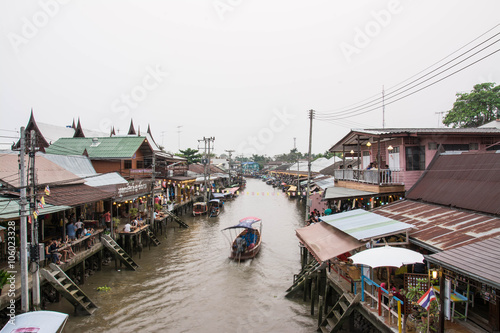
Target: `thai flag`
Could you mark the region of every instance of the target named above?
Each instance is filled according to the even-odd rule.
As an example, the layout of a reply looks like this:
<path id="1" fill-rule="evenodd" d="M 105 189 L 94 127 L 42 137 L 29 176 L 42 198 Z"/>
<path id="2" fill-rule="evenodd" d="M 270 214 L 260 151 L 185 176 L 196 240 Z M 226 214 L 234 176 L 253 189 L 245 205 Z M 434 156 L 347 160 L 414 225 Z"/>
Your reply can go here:
<path id="1" fill-rule="evenodd" d="M 418 304 L 427 310 L 431 309 L 430 308 L 431 301 L 433 300 L 437 301 L 437 300 L 436 296 L 432 287 L 418 300 Z"/>

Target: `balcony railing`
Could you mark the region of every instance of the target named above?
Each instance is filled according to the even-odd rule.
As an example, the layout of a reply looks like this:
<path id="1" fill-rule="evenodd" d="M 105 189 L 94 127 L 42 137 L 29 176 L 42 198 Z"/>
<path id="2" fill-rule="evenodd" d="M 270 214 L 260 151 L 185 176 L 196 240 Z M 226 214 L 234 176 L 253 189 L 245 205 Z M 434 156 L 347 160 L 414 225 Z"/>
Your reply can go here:
<path id="1" fill-rule="evenodd" d="M 377 170 L 369 170 L 347 169 L 339 169 L 334 171 L 334 176 L 336 180 L 345 180 L 365 183 L 370 184 L 382 185 L 393 184 L 402 184 L 402 175 L 400 170 L 383 169 Z"/>

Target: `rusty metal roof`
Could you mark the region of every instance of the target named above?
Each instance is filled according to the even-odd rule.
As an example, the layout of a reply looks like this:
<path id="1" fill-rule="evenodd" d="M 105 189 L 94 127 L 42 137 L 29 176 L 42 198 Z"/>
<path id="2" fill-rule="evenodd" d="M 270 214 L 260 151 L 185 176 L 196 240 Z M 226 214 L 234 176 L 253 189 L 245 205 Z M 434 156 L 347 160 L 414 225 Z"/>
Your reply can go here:
<path id="1" fill-rule="evenodd" d="M 59 206 L 63 205 L 68 206 L 75 206 L 87 203 L 90 203 L 98 201 L 112 198 L 115 194 L 114 192 L 109 192 L 82 184 L 72 185 L 55 187 L 51 187 L 51 191 L 50 196 L 45 196 L 45 201 L 50 204 Z"/>
<path id="2" fill-rule="evenodd" d="M 500 153 L 490 152 L 480 153 L 441 154 L 430 164 L 428 169 L 406 196 L 409 199 L 420 200 L 427 202 L 492 214 L 500 214 Z"/>
<path id="3" fill-rule="evenodd" d="M 373 212 L 389 218 L 410 224 L 416 227 L 410 233 L 410 238 L 424 246 L 436 252 L 447 250 L 474 243 L 491 238 L 500 236 L 500 218 L 479 213 L 475 213 L 442 206 L 438 205 L 407 200 L 403 200 L 379 207 L 373 210 Z"/>
<path id="4" fill-rule="evenodd" d="M 463 275 L 471 277 L 500 290 L 500 237 L 496 237 L 487 240 L 464 246 L 434 254 L 427 257 L 428 261 L 436 263 L 448 269 L 456 271 Z"/>

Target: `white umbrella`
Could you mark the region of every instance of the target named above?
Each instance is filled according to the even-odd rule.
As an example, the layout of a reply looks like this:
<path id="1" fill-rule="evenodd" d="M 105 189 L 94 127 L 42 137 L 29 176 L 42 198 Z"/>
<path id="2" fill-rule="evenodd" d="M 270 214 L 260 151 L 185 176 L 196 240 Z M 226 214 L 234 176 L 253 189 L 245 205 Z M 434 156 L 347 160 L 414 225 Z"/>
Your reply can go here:
<path id="1" fill-rule="evenodd" d="M 423 262 L 424 258 L 422 254 L 415 251 L 404 248 L 397 247 L 393 247 L 386 245 L 386 246 L 374 248 L 362 251 L 350 257 L 352 259 L 354 264 L 360 264 L 372 267 L 372 268 L 381 267 L 387 267 L 387 291 L 390 287 L 389 274 L 389 267 L 400 267 L 405 265 Z"/>
<path id="2" fill-rule="evenodd" d="M 424 258 L 422 254 L 415 251 L 404 248 L 387 246 L 374 248 L 362 251 L 350 257 L 353 261 L 354 264 L 361 264 L 369 266 L 373 268 L 380 267 L 400 267 L 405 265 L 423 262 Z"/>

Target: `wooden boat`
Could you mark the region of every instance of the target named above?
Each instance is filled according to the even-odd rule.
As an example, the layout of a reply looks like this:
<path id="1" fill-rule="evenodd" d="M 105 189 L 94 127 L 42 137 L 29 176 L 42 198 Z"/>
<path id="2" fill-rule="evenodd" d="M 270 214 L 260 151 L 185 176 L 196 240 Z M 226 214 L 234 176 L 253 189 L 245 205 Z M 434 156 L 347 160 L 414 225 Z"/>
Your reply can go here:
<path id="1" fill-rule="evenodd" d="M 207 204 L 204 202 L 197 202 L 193 204 L 193 216 L 201 215 L 207 213 Z"/>
<path id="2" fill-rule="evenodd" d="M 262 227 L 262 222 L 260 218 L 254 217 L 247 217 L 240 220 L 238 224 L 233 226 L 222 229 L 226 237 L 229 241 L 230 247 L 230 253 L 229 257 L 230 259 L 239 261 L 254 258 L 259 252 L 261 247 Z"/>
<path id="3" fill-rule="evenodd" d="M 220 213 L 222 210 L 224 206 L 223 201 L 222 201 L 218 199 L 213 199 L 209 201 L 208 206 L 209 217 L 217 217 Z"/>
<path id="4" fill-rule="evenodd" d="M 35 311 L 16 315 L 12 320 L 7 323 L 0 332 L 3 333 L 10 333 L 14 332 L 19 333 L 27 332 L 52 333 L 61 333 L 63 330 L 69 316 L 68 314 L 52 311 Z"/>

